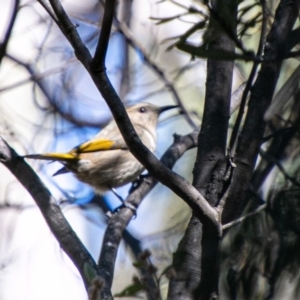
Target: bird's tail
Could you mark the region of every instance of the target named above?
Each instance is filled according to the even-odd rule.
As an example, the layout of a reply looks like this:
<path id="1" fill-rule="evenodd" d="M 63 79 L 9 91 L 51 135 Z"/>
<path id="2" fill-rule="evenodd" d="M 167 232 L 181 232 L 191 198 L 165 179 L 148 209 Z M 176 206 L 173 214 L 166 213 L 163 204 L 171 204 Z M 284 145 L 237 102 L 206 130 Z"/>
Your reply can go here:
<path id="1" fill-rule="evenodd" d="M 78 160 L 78 158 L 76 154 L 66 153 L 45 153 L 43 154 L 33 154 L 22 156 L 25 158 L 35 159 L 48 160 L 55 161 L 66 162 L 71 161 Z"/>
<path id="2" fill-rule="evenodd" d="M 58 161 L 64 164 L 67 162 L 75 161 L 79 159 L 73 154 L 69 153 L 46 153 L 42 154 L 35 154 L 27 155 L 23 156 L 24 158 L 37 159 L 54 161 Z M 54 176 L 67 173 L 71 171 L 68 169 L 64 166 L 64 167 L 60 169 L 52 175 Z"/>

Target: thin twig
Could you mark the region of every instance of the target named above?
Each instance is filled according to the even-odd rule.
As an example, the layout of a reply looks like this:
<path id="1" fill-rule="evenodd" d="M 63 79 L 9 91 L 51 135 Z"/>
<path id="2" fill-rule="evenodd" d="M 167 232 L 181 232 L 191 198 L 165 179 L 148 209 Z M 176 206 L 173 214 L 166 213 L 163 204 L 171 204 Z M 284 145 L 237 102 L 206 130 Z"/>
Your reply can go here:
<path id="1" fill-rule="evenodd" d="M 253 66 L 250 75 L 247 81 L 246 86 L 243 93 L 237 118 L 233 128 L 229 144 L 229 155 L 230 157 L 234 157 L 235 146 L 239 130 L 243 117 L 247 100 L 247 98 L 251 88 L 253 80 L 254 80 L 259 63 L 254 61 Z M 263 51 L 266 36 L 267 24 L 267 12 L 265 0 L 261 0 L 262 9 L 263 13 L 263 20 L 261 33 L 258 50 L 257 51 L 257 57 L 261 58 Z"/>
<path id="2" fill-rule="evenodd" d="M 14 3 L 14 5 L 12 13 L 8 27 L 4 36 L 4 40 L 3 41 L 0 45 L 0 66 L 3 59 L 6 54 L 6 51 L 9 40 L 11 36 L 12 30 L 15 23 L 18 12 L 20 1 L 21 0 L 15 0 Z"/>
<path id="3" fill-rule="evenodd" d="M 267 204 L 264 204 L 260 206 L 252 212 L 248 213 L 245 215 L 229 223 L 223 225 L 222 228 L 223 231 L 228 229 L 233 226 L 239 224 L 245 220 L 246 219 L 252 216 L 257 214 L 266 208 Z"/>
<path id="4" fill-rule="evenodd" d="M 264 151 L 261 148 L 260 150 L 260 154 L 262 158 L 272 163 L 278 167 L 278 168 L 287 180 L 288 180 L 295 185 L 299 187 L 300 187 L 300 182 L 298 181 L 287 173 L 287 172 L 280 161 L 274 157 L 268 154 Z"/>
<path id="5" fill-rule="evenodd" d="M 22 61 L 18 58 L 12 55 L 8 54 L 6 54 L 7 58 L 8 58 L 19 65 L 26 69 L 30 76 L 29 78 L 22 80 L 0 88 L 0 93 L 6 91 L 10 90 L 15 88 L 33 81 L 33 82 L 37 83 L 42 80 L 51 75 L 53 75 L 61 72 L 65 70 L 65 68 L 79 61 L 74 58 L 72 58 L 65 62 L 65 65 L 61 67 L 56 67 L 48 70 L 42 73 L 40 73 L 36 72 L 32 66 L 28 63 L 26 63 Z"/>
<path id="6" fill-rule="evenodd" d="M 69 18 L 61 4 L 59 0 L 49 0 L 53 10 L 59 22 L 58 25 L 61 30 L 69 41 L 74 49 L 76 57 L 80 60 L 87 70 L 89 70 L 90 64 L 92 57 L 89 51 L 82 41 L 76 29 L 76 28 Z"/>
<path id="7" fill-rule="evenodd" d="M 120 32 L 124 35 L 130 45 L 140 53 L 143 55 L 143 59 L 146 64 L 151 68 L 164 83 L 171 93 L 175 101 L 179 106 L 183 113 L 188 123 L 192 128 L 197 130 L 199 127 L 193 120 L 190 114 L 186 109 L 178 93 L 173 84 L 167 77 L 164 71 L 153 61 L 145 50 L 143 46 L 139 43 L 125 23 L 119 22 L 116 20 L 117 27 L 118 27 Z"/>
<path id="8" fill-rule="evenodd" d="M 49 7 L 48 3 L 43 0 L 37 0 L 46 11 L 49 15 L 54 21 L 58 26 L 59 27 L 60 27 L 59 22 L 50 6 Z"/>

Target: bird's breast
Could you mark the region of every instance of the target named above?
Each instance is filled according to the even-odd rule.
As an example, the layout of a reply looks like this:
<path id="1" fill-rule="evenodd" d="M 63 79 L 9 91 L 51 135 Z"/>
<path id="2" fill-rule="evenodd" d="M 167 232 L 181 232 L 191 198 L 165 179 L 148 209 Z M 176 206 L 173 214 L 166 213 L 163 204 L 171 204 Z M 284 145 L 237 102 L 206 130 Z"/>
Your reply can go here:
<path id="1" fill-rule="evenodd" d="M 82 156 L 78 163 L 77 172 L 75 173 L 79 180 L 87 183 L 95 188 L 100 194 L 110 189 L 122 186 L 133 181 L 143 172 L 144 168 L 128 150 L 110 150 L 96 153 L 88 153 Z"/>

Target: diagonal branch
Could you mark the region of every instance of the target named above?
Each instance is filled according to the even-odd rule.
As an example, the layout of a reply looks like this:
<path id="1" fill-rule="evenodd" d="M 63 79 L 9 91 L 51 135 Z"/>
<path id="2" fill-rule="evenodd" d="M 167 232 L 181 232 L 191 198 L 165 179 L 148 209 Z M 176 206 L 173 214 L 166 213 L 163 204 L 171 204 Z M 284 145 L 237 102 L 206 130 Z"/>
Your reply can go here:
<path id="1" fill-rule="evenodd" d="M 223 231 L 228 229 L 231 228 L 231 227 L 241 223 L 248 218 L 257 214 L 262 211 L 266 209 L 267 205 L 268 204 L 264 204 L 260 206 L 253 211 L 248 213 L 237 219 L 233 221 L 223 225 L 222 228 Z"/>
<path id="2" fill-rule="evenodd" d="M 109 222 L 104 236 L 102 248 L 98 262 L 99 266 L 100 274 L 109 284 L 111 286 L 113 278 L 115 261 L 118 248 L 122 238 L 123 232 L 133 216 L 133 211 L 127 208 L 122 208 L 118 213 L 113 215 Z M 179 158 L 188 150 L 197 146 L 198 141 L 197 139 L 199 132 L 195 131 L 185 136 L 174 135 L 174 142 L 164 154 L 161 159 L 161 162 L 171 169 Z M 125 201 L 137 208 L 138 207 L 146 195 L 158 182 L 154 177 L 150 176 L 143 179 L 140 185 L 134 190 L 130 194 Z"/>
<path id="3" fill-rule="evenodd" d="M 100 57 L 105 55 L 106 51 L 96 52 L 95 58 L 98 58 L 93 61 L 90 54 L 80 38 L 75 28 L 69 19 L 59 1 L 57 0 L 50 0 L 50 2 L 58 20 L 59 20 L 62 31 L 67 37 L 74 49 L 77 57 L 83 64 L 89 73 L 99 91 L 107 103 L 130 151 L 145 167 L 151 175 L 168 187 L 180 197 L 195 211 L 204 219 L 206 219 L 218 226 L 219 220 L 218 212 L 212 207 L 208 203 L 204 197 L 186 180 L 169 169 L 152 154 L 141 142 L 133 127 L 122 103 L 111 83 L 105 71 L 105 66 L 99 66 L 94 63 L 105 61 L 105 57 Z M 116 253 L 117 248 L 110 247 L 110 243 L 107 243 L 109 249 L 108 254 L 112 253 L 112 260 L 107 257 L 103 258 L 103 263 L 111 270 L 113 270 L 114 262 L 115 258 L 113 253 Z M 110 275 L 112 272 L 108 274 L 101 274 L 105 280 L 101 293 L 110 299 Z M 100 32 L 100 40 L 105 40 L 101 35 L 103 34 L 108 35 L 107 29 Z M 114 1 L 107 1 L 107 6 L 114 6 Z M 125 221 L 124 225 L 120 222 L 115 224 L 118 226 L 127 226 Z M 131 212 L 127 212 L 129 221 L 131 217 Z M 108 45 L 100 45 L 105 49 Z M 113 19 L 113 14 L 108 15 Z M 116 222 L 113 218 L 112 222 Z"/>
<path id="4" fill-rule="evenodd" d="M 58 0 L 50 0 L 52 7 L 56 14 L 63 32 L 70 42 L 74 49 L 78 59 L 83 63 L 101 94 L 108 105 L 112 113 L 122 135 L 130 151 L 145 167 L 149 173 L 169 188 L 186 202 L 192 209 L 196 209 L 203 216 L 210 219 L 213 223 L 218 224 L 218 214 L 215 209 L 210 206 L 202 195 L 186 180 L 182 177 L 168 169 L 164 164 L 159 161 L 149 149 L 142 144 L 132 125 L 121 100 L 118 96 L 109 79 L 105 71 L 105 67 L 100 68 L 93 63 L 101 60 L 92 60 L 90 54 L 80 38 L 74 26 L 66 14 L 63 8 Z M 107 27 L 105 30 L 101 30 L 99 39 L 107 42 L 109 41 L 101 37 L 102 34 L 107 35 Z M 114 1 L 106 1 L 110 11 L 114 5 Z M 109 17 L 113 19 L 113 14 L 109 13 Z M 101 51 L 102 55 L 105 55 L 105 51 Z M 113 22 L 108 20 L 110 25 Z M 101 45 L 105 48 L 107 45 Z M 104 61 L 105 57 L 100 59 Z M 96 58 L 100 54 L 96 54 Z"/>
<path id="5" fill-rule="evenodd" d="M 120 99 L 110 82 L 105 71 L 100 69 L 93 64 L 91 67 L 92 73 L 91 75 L 96 85 L 109 106 L 127 145 L 132 154 L 142 163 L 152 176 L 156 178 L 162 183 L 168 187 L 185 201 L 187 202 L 189 206 L 196 210 L 200 210 L 200 213 L 211 219 L 214 223 L 218 222 L 217 212 L 208 204 L 203 196 L 186 180 L 169 169 L 161 162 L 142 144 L 133 127 L 129 119 Z M 100 34 L 100 41 L 102 33 L 103 34 L 107 35 L 106 28 L 104 32 L 103 29 Z M 108 5 L 113 5 L 113 1 L 107 1 Z M 109 17 L 113 18 L 112 13 Z"/>
<path id="6" fill-rule="evenodd" d="M 96 274 L 97 270 L 97 265 L 85 247 L 75 233 L 64 216 L 60 208 L 53 197 L 43 184 L 40 179 L 26 162 L 0 137 L 0 162 L 10 170 L 13 174 L 26 189 L 34 199 L 50 229 L 60 245 L 60 246 L 73 262 L 77 268 L 83 279 L 86 289 L 89 285 L 89 280 L 86 269 L 93 270 Z"/>
<path id="7" fill-rule="evenodd" d="M 242 96 L 241 102 L 237 118 L 234 125 L 231 136 L 229 144 L 229 156 L 232 157 L 234 156 L 235 145 L 238 134 L 239 129 L 241 125 L 245 109 L 247 99 L 254 79 L 256 74 L 259 63 L 258 62 L 254 62 Z M 262 26 L 259 44 L 256 56 L 260 58 L 262 57 L 265 42 L 267 27 L 267 10 L 265 0 L 260 0 L 262 8 L 263 16 Z"/>
<path id="8" fill-rule="evenodd" d="M 89 51 L 82 41 L 76 29 L 76 28 L 69 18 L 61 4 L 59 0 L 49 0 L 55 14 L 59 22 L 57 23 L 59 27 L 72 46 L 74 48 L 76 57 L 81 61 L 85 68 L 89 71 L 89 68 L 92 57 Z"/>

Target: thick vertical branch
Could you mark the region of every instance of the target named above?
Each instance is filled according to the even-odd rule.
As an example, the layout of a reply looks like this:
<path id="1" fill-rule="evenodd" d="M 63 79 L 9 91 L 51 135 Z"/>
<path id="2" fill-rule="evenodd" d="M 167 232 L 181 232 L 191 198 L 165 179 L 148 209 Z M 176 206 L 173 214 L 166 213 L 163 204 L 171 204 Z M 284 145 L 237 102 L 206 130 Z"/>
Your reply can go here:
<path id="1" fill-rule="evenodd" d="M 223 178 L 226 167 L 226 145 L 228 125 L 230 113 L 230 102 L 233 70 L 234 62 L 209 59 L 207 65 L 207 75 L 205 105 L 201 131 L 199 135 L 197 159 L 194 168 L 194 179 L 193 184 L 207 199 L 212 206 L 216 206 L 223 188 Z M 183 294 L 185 299 L 209 299 L 218 293 L 218 265 L 219 235 L 218 228 L 210 221 L 202 218 L 195 214 L 191 218 L 189 226 L 182 240 L 174 257 L 174 266 L 178 275 L 171 280 L 169 291 L 169 299 L 181 299 Z M 207 35 L 213 37 L 209 44 L 209 49 L 227 51 L 234 54 L 235 43 L 231 37 L 236 32 L 236 20 L 237 2 L 231 1 L 216 1 L 213 9 Z M 228 24 L 227 29 L 231 31 L 231 35 L 222 30 L 219 22 L 220 18 Z M 189 245 L 197 245 L 191 248 Z"/>
<path id="2" fill-rule="evenodd" d="M 114 266 L 118 248 L 122 238 L 123 232 L 133 216 L 133 211 L 127 208 L 122 208 L 119 213 L 113 215 L 109 222 L 103 239 L 103 243 L 98 263 L 101 277 L 105 278 L 109 286 L 112 284 L 114 273 Z M 161 159 L 162 163 L 168 168 L 172 169 L 176 162 L 187 150 L 197 146 L 197 138 L 198 132 L 194 132 L 185 136 L 174 136 L 174 142 L 164 154 Z M 126 202 L 137 208 L 147 193 L 157 184 L 157 180 L 151 176 L 144 179 L 137 189 L 131 192 L 127 198 Z"/>
<path id="3" fill-rule="evenodd" d="M 197 159 L 194 168 L 194 179 L 193 184 L 202 194 L 206 196 L 211 205 L 215 205 L 219 198 L 220 189 L 225 165 L 225 155 L 228 125 L 230 114 L 230 101 L 234 61 L 217 61 L 212 59 L 208 59 L 207 64 L 207 69 L 206 92 L 203 119 L 199 136 Z M 209 44 L 209 49 L 234 52 L 235 47 L 235 43 L 226 32 L 221 30 L 219 19 L 222 18 L 224 23 L 228 24 L 227 29 L 235 36 L 237 1 L 215 1 L 218 8 L 211 17 L 207 35 L 212 35 L 213 39 Z"/>
<path id="4" fill-rule="evenodd" d="M 225 205 L 223 215 L 223 223 L 227 223 L 240 216 L 248 201 L 247 192 L 249 188 L 249 183 L 251 179 L 262 140 L 265 128 L 264 115 L 272 99 L 277 82 L 282 62 L 280 57 L 285 54 L 289 35 L 290 35 L 299 11 L 299 0 L 289 1 L 291 0 L 282 0 L 278 6 L 272 28 L 267 38 L 265 49 L 264 58 L 273 58 L 274 62 L 266 62 L 262 64 L 261 69 L 252 90 L 249 105 L 248 111 L 243 129 L 240 136 L 236 151 L 237 153 L 235 162 L 237 166 L 234 172 L 231 192 Z"/>
<path id="5" fill-rule="evenodd" d="M 186 202 L 194 209 L 197 209 L 205 217 L 210 218 L 212 222 L 217 223 L 218 215 L 217 211 L 212 208 L 207 203 L 203 196 L 186 180 L 178 174 L 173 172 L 157 159 L 153 153 L 142 143 L 135 131 L 123 105 L 122 102 L 111 83 L 107 75 L 105 68 L 105 58 L 107 45 L 100 45 L 100 41 L 108 43 L 108 37 L 110 33 L 113 16 L 113 8 L 109 7 L 106 15 L 103 19 L 110 18 L 107 22 L 102 24 L 102 29 L 94 58 L 92 58 L 88 50 L 83 43 L 75 27 L 72 23 L 58 0 L 49 0 L 60 24 L 61 29 L 73 47 L 76 55 L 88 71 L 97 88 L 108 105 L 112 113 L 120 131 L 131 153 L 135 156 L 137 160 L 141 162 L 149 172 L 152 175 L 169 188 Z M 106 1 L 107 6 L 114 6 L 115 0 L 111 1 Z M 101 38 L 102 33 L 107 38 Z"/>

